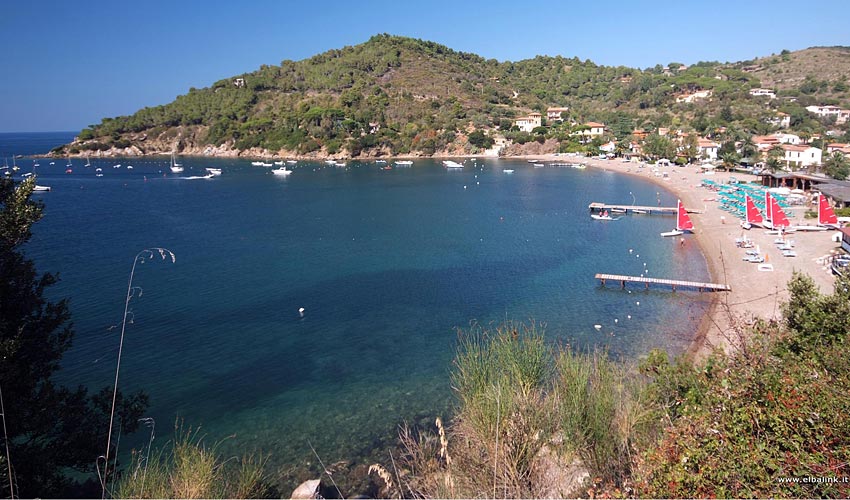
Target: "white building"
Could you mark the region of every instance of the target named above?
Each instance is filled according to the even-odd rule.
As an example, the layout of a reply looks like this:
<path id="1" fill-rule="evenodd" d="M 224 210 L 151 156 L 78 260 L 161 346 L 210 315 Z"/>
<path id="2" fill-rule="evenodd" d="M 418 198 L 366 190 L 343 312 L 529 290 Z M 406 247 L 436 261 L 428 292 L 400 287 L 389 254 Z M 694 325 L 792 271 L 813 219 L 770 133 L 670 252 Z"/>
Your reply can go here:
<path id="1" fill-rule="evenodd" d="M 775 133 L 771 134 L 778 139 L 780 143 L 784 144 L 799 145 L 802 143 L 801 138 L 797 135 L 785 133 Z"/>
<path id="2" fill-rule="evenodd" d="M 812 165 L 819 165 L 822 160 L 822 150 L 814 147 L 784 144 L 781 146 L 784 151 L 784 156 L 783 160 L 787 167 L 804 167 Z"/>
<path id="3" fill-rule="evenodd" d="M 781 129 L 785 129 L 790 128 L 790 116 L 786 113 L 781 112 L 777 112 L 775 117 L 770 118 L 766 119 L 766 122 L 777 127 Z"/>
<path id="4" fill-rule="evenodd" d="M 527 116 L 518 118 L 515 121 L 515 125 L 522 131 L 531 133 L 530 132 L 537 127 L 540 127 L 542 123 L 542 114 L 534 112 L 536 113 L 531 113 Z"/>
<path id="5" fill-rule="evenodd" d="M 776 96 L 774 91 L 769 89 L 759 88 L 749 89 L 749 95 L 756 97 L 767 97 L 770 99 L 774 99 Z"/>
<path id="6" fill-rule="evenodd" d="M 697 100 L 704 99 L 708 98 L 712 96 L 712 90 L 703 90 L 688 94 L 684 94 L 675 98 L 677 103 L 683 102 L 687 103 L 691 103 Z"/>
<path id="7" fill-rule="evenodd" d="M 827 117 L 834 116 L 836 120 L 835 123 L 840 125 L 850 120 L 850 110 L 845 110 L 833 105 L 825 105 L 821 106 L 807 106 L 806 110 L 815 114 L 821 117 Z"/>
<path id="8" fill-rule="evenodd" d="M 704 138 L 698 138 L 698 146 L 699 156 L 705 158 L 712 160 L 716 160 L 718 156 L 719 144 Z"/>
<path id="9" fill-rule="evenodd" d="M 564 107 L 551 107 L 547 109 L 547 119 L 550 121 L 559 120 L 563 120 L 562 113 L 568 112 L 570 108 Z"/>

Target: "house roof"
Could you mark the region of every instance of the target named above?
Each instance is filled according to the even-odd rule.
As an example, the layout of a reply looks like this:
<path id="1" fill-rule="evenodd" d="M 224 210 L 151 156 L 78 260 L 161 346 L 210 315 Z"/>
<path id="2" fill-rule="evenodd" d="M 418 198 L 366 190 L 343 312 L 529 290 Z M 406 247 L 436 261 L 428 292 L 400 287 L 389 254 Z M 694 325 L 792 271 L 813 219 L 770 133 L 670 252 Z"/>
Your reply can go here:
<path id="1" fill-rule="evenodd" d="M 600 123 L 594 122 L 588 122 L 584 125 L 593 128 L 603 128 L 606 126 L 605 125 Z"/>
<path id="2" fill-rule="evenodd" d="M 804 152 L 810 149 L 818 149 L 816 148 L 811 148 L 808 146 L 802 146 L 787 144 L 782 144 L 781 146 L 783 150 L 788 151 L 800 152 Z"/>
<path id="3" fill-rule="evenodd" d="M 712 148 L 719 147 L 719 144 L 716 143 L 710 140 L 702 138 L 698 138 L 698 147 L 703 148 Z"/>
<path id="4" fill-rule="evenodd" d="M 823 184 L 817 187 L 822 193 L 830 197 L 845 203 L 850 201 L 850 183 L 846 183 L 838 184 L 836 180 L 831 182 Z"/>
<path id="5" fill-rule="evenodd" d="M 547 112 L 562 112 L 567 111 L 570 109 L 566 107 L 549 107 L 548 109 L 547 107 Z"/>

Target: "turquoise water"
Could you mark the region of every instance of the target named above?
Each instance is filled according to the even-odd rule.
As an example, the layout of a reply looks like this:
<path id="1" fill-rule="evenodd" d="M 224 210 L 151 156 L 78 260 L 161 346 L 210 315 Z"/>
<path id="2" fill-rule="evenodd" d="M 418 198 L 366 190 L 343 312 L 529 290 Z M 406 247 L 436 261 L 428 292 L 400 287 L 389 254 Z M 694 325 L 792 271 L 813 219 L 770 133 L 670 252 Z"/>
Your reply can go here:
<path id="1" fill-rule="evenodd" d="M 708 280 L 706 261 L 691 240 L 684 247 L 657 234 L 672 227 L 673 217 L 629 215 L 616 222 L 592 221 L 586 208 L 591 201 L 631 203 L 675 205 L 675 198 L 646 181 L 592 169 L 535 168 L 523 161 L 481 159 L 460 172 L 448 172 L 435 161 L 418 160 L 413 167 L 384 171 L 374 164 L 349 162 L 346 169 L 302 162 L 283 180 L 244 160 L 184 158 L 185 173 L 173 175 L 166 159 L 94 160 L 88 169 L 76 158 L 70 174 L 64 174 L 66 160 L 40 161 L 39 182 L 54 189 L 41 195 L 47 209 L 27 250 L 41 269 L 59 272 L 63 281 L 50 292 L 57 297 L 70 296 L 76 334 L 74 346 L 63 359 L 62 382 L 100 387 L 112 384 L 119 325 L 133 255 L 143 248 L 162 245 L 176 253 L 176 263 L 149 260 L 137 267 L 135 282 L 145 293 L 131 302 L 133 323 L 128 327 L 122 363 L 121 389 L 145 389 L 151 396 L 151 412 L 163 441 L 177 416 L 229 450 L 265 450 L 289 478 L 314 459 L 310 443 L 327 464 L 341 460 L 368 461 L 380 457 L 379 451 L 395 443 L 397 424 L 449 415 L 452 399 L 449 377 L 457 327 L 514 319 L 543 321 L 551 341 L 608 347 L 614 356 L 634 357 L 656 346 L 681 352 L 708 306 L 709 294 L 603 288 L 592 277 L 599 272 Z M 225 170 L 215 179 L 190 179 L 212 165 Z M 33 160 L 21 159 L 22 172 L 30 170 Z"/>

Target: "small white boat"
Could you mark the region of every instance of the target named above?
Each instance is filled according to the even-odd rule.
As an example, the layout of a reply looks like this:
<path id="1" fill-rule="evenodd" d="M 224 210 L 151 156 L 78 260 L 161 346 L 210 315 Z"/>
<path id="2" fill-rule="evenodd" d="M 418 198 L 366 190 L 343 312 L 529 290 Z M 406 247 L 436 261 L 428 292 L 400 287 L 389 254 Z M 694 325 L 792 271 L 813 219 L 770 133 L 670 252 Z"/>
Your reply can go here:
<path id="1" fill-rule="evenodd" d="M 288 164 L 292 164 L 293 165 L 297 163 L 297 161 L 295 160 L 288 160 L 284 163 Z"/>
<path id="2" fill-rule="evenodd" d="M 620 217 L 611 217 L 610 215 L 606 215 L 592 214 L 591 217 L 592 219 L 597 220 L 611 221 L 615 221 L 620 219 Z"/>
<path id="3" fill-rule="evenodd" d="M 545 166 L 544 164 L 540 163 L 533 163 L 533 166 L 536 168 L 540 168 Z"/>
<path id="4" fill-rule="evenodd" d="M 97 167 L 95 171 L 97 173 L 98 173 L 102 172 L 102 168 L 98 167 Z"/>
<path id="5" fill-rule="evenodd" d="M 503 169 L 503 173 L 508 174 L 513 174 L 514 172 L 514 170 L 512 169 Z"/>
<path id="6" fill-rule="evenodd" d="M 273 165 L 273 163 L 267 163 L 263 162 L 262 164 L 261 162 L 261 166 L 266 167 L 272 167 Z"/>
<path id="7" fill-rule="evenodd" d="M 464 169 L 463 165 L 454 161 L 449 160 L 445 160 L 441 163 L 448 169 Z"/>
<path id="8" fill-rule="evenodd" d="M 171 157 L 171 165 L 170 169 L 172 173 L 179 173 L 183 172 L 184 169 L 181 164 L 177 163 L 175 159 L 174 152 L 172 152 Z"/>
<path id="9" fill-rule="evenodd" d="M 275 160 L 274 165 L 279 166 L 283 166 L 285 162 L 283 161 L 276 161 Z"/>
<path id="10" fill-rule="evenodd" d="M 403 160 L 399 161 L 394 161 L 395 165 L 402 166 L 409 166 L 413 165 L 413 161 L 407 160 Z"/>
<path id="11" fill-rule="evenodd" d="M 132 165 L 128 165 L 126 168 L 129 170 L 132 170 L 133 168 L 133 166 Z"/>
<path id="12" fill-rule="evenodd" d="M 264 163 L 261 161 L 254 161 L 250 163 L 252 164 L 250 165 L 255 166 L 263 166 Z"/>
<path id="13" fill-rule="evenodd" d="M 51 187 L 47 186 L 36 185 L 33 189 L 34 192 L 47 192 L 51 191 Z"/>
<path id="14" fill-rule="evenodd" d="M 210 175 L 214 176 L 218 176 L 222 174 L 222 169 L 218 168 L 207 168 L 205 169 Z"/>
<path id="15" fill-rule="evenodd" d="M 388 162 L 385 160 L 376 160 L 375 163 L 378 164 L 385 164 Z"/>
<path id="16" fill-rule="evenodd" d="M 288 170 L 284 167 L 283 167 L 276 169 L 272 170 L 272 174 L 279 176 L 287 176 L 291 174 L 293 170 Z"/>
<path id="17" fill-rule="evenodd" d="M 346 163 L 344 162 L 336 162 L 335 161 L 334 166 L 339 167 L 345 167 L 346 165 Z"/>
<path id="18" fill-rule="evenodd" d="M 103 174 L 102 173 L 98 173 L 97 172 L 96 177 L 103 177 Z"/>
<path id="19" fill-rule="evenodd" d="M 326 159 L 325 164 L 331 165 L 335 165 L 336 161 L 334 160 L 327 160 Z"/>

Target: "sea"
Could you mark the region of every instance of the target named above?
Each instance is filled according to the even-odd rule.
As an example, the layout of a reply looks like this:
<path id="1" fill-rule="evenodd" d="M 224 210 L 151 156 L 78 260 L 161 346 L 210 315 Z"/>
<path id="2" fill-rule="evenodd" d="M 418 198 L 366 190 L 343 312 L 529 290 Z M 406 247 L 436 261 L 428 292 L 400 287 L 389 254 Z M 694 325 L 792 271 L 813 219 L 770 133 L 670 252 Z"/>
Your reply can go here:
<path id="1" fill-rule="evenodd" d="M 156 441 L 159 445 L 173 437 L 175 425 L 196 430 L 225 453 L 265 453 L 287 486 L 321 470 L 318 462 L 360 464 L 386 460 L 386 450 L 396 445 L 400 423 L 430 427 L 436 417 L 450 418 L 455 401 L 449 379 L 458 335 L 473 324 L 492 326 L 508 320 L 537 323 L 553 345 L 608 349 L 610 356 L 631 361 L 657 347 L 674 354 L 684 352 L 710 304 L 711 294 L 598 283 L 595 272 L 709 281 L 707 262 L 693 239 L 661 238 L 675 223 L 673 216 L 627 215 L 613 222 L 590 219 L 590 202 L 675 206 L 675 195 L 646 180 L 599 169 L 538 168 L 522 159 L 463 158 L 464 170 L 446 170 L 438 160 L 416 159 L 411 167 L 349 160 L 344 167 L 300 160 L 285 179 L 245 159 L 181 157 L 184 173 L 170 173 L 170 157 L 89 159 L 33 158 L 73 139 L 72 133 L 0 134 L 0 155 L 20 168 L 14 178 L 31 171 L 52 191 L 35 194 L 46 208 L 25 250 L 41 271 L 57 272 L 62 280 L 47 292 L 52 299 L 69 298 L 75 333 L 74 345 L 64 356 L 57 381 L 69 386 L 85 385 L 93 391 L 113 384 L 127 287 L 132 285 L 119 385 L 122 391 L 146 390 L 151 399 L 148 415 L 156 421 Z M 120 440 L 124 452 L 148 442 L 147 430 Z M 206 168 L 222 168 L 222 176 L 205 178 Z"/>

